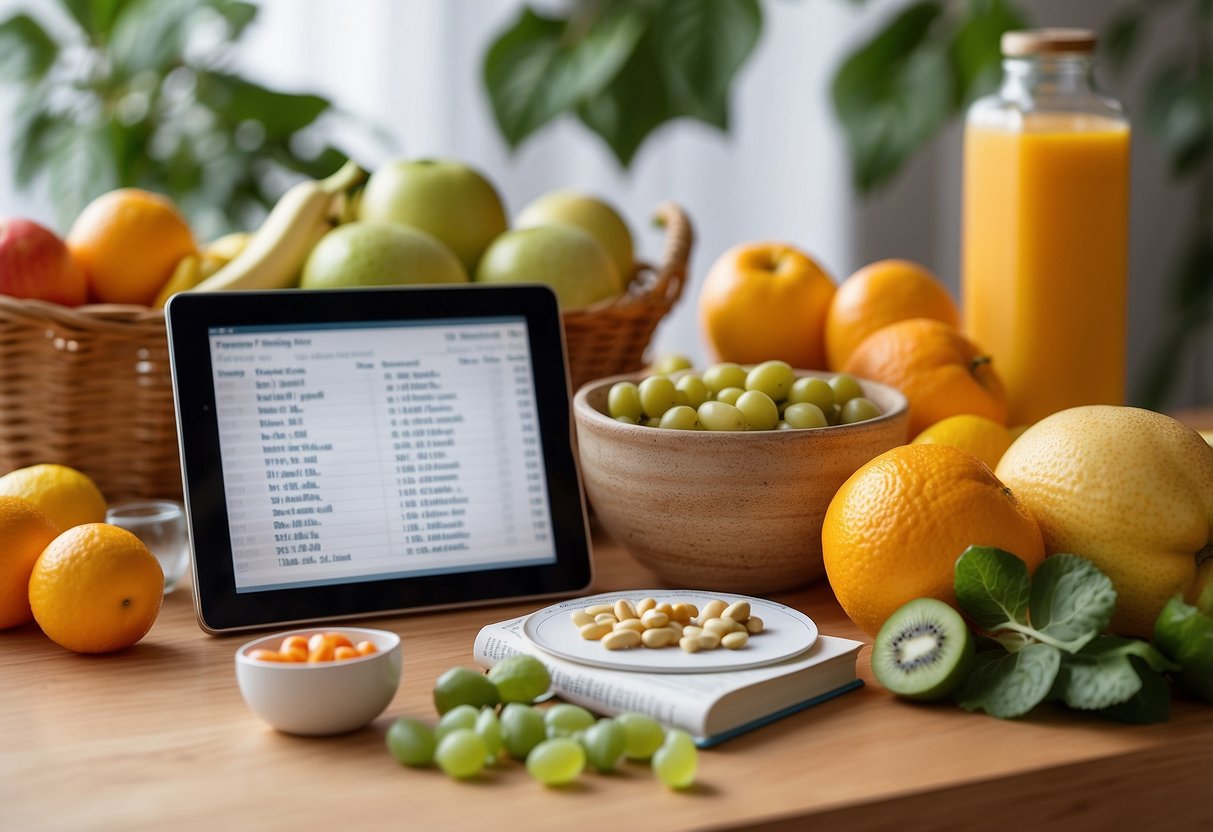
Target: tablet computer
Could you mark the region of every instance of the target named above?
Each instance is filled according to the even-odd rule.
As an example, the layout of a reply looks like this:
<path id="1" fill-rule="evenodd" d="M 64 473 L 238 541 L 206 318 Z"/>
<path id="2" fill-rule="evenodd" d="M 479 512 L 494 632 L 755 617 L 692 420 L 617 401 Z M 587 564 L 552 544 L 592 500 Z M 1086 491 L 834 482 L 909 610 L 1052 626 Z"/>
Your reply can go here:
<path id="1" fill-rule="evenodd" d="M 574 593 L 590 585 L 591 566 L 585 505 L 574 456 L 565 348 L 557 300 L 547 286 L 470 286 L 177 294 L 165 307 L 198 618 L 209 633 Z"/>

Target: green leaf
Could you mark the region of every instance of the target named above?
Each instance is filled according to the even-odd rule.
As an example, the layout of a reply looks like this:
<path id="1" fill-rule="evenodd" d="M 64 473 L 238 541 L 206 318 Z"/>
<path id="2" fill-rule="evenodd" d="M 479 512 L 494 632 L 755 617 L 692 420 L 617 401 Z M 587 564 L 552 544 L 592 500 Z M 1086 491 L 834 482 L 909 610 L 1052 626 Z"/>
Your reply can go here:
<path id="1" fill-rule="evenodd" d="M 1112 71 L 1119 75 L 1125 71 L 1145 36 L 1149 19 L 1144 3 L 1134 3 L 1120 9 L 1106 25 L 1099 39 L 1100 46 Z"/>
<path id="2" fill-rule="evenodd" d="M 200 6 L 193 0 L 136 0 L 121 6 L 114 21 L 108 46 L 115 79 L 129 79 L 143 72 L 162 74 L 181 62 L 181 58 L 190 29 Z"/>
<path id="3" fill-rule="evenodd" d="M 722 129 L 728 126 L 729 92 L 737 72 L 751 54 L 759 39 L 763 21 L 759 0 L 666 0 L 657 6 L 650 30 L 653 36 L 654 53 L 674 111 Z"/>
<path id="4" fill-rule="evenodd" d="M 1138 692 L 1127 701 L 1101 710 L 1099 714 L 1105 717 L 1132 724 L 1149 724 L 1165 722 L 1169 719 L 1170 691 L 1165 679 L 1158 673 L 1152 670 L 1147 662 L 1138 656 L 1130 656 L 1129 660 L 1141 681 L 1141 686 Z"/>
<path id="5" fill-rule="evenodd" d="M 131 5 L 132 0 L 61 0 L 63 6 L 94 43 L 101 43 L 107 40 L 117 19 L 127 5 Z"/>
<path id="6" fill-rule="evenodd" d="M 1181 177 L 1195 170 L 1213 154 L 1213 82 L 1213 63 L 1194 73 L 1182 59 L 1177 59 L 1156 73 L 1147 86 L 1143 116 L 1144 125 L 1159 138 L 1169 158 L 1171 171 L 1174 176 Z"/>
<path id="7" fill-rule="evenodd" d="M 905 163 L 939 130 L 955 110 L 955 83 L 946 47 L 930 36 L 944 8 L 938 1 L 926 0 L 909 5 L 869 42 L 850 55 L 838 69 L 832 84 L 833 104 L 848 141 L 854 183 L 861 192 L 869 192 L 892 179 Z"/>
<path id="8" fill-rule="evenodd" d="M 247 27 L 255 18 L 258 12 L 258 7 L 254 4 L 237 0 L 217 0 L 214 4 L 215 11 L 227 22 L 229 31 L 229 38 L 233 40 L 238 39 L 244 32 Z"/>
<path id="9" fill-rule="evenodd" d="M 516 148 L 531 134 L 558 116 L 572 111 L 607 86 L 631 56 L 645 30 L 645 18 L 638 10 L 627 6 L 592 21 L 587 33 L 578 37 L 570 28 L 574 22 L 585 26 L 584 21 L 568 21 L 542 16 L 525 7 L 516 22 L 493 42 L 486 56 L 483 76 L 498 127 L 511 147 Z"/>
<path id="10" fill-rule="evenodd" d="M 1150 649 L 1147 643 L 1113 636 L 1099 636 L 1077 653 L 1063 655 L 1055 692 L 1067 706 L 1083 710 L 1095 710 L 1126 702 L 1142 688 L 1142 680 L 1129 660 L 1132 655 L 1140 655 L 1138 644 Z"/>
<path id="11" fill-rule="evenodd" d="M 118 183 L 111 148 L 111 140 L 107 125 L 67 125 L 57 133 L 47 158 L 47 169 L 51 196 L 61 223 L 66 228 L 90 200 L 104 192 L 117 187 Z"/>
<path id="12" fill-rule="evenodd" d="M 1072 554 L 1055 554 L 1046 559 L 1033 574 L 1029 607 L 1031 624 L 1039 639 L 1072 653 L 1079 650 L 1108 626 L 1115 608 L 1116 592 L 1110 579 L 1089 560 Z"/>
<path id="13" fill-rule="evenodd" d="M 976 624 L 990 633 L 1003 628 L 1009 623 L 1027 624 L 1027 613 L 1030 593 L 1029 574 L 1026 564 L 1013 554 L 993 547 L 971 546 L 956 561 L 954 576 L 954 587 L 959 605 Z"/>
<path id="14" fill-rule="evenodd" d="M 676 110 L 670 101 L 664 84 L 658 82 L 659 70 L 650 39 L 646 36 L 613 81 L 598 94 L 588 99 L 578 110 L 578 117 L 590 129 L 602 137 L 621 165 L 627 168 L 646 138 L 661 125 L 676 117 Z"/>
<path id="15" fill-rule="evenodd" d="M 329 100 L 319 95 L 278 92 L 234 75 L 218 73 L 209 73 L 199 77 L 198 100 L 217 113 L 230 125 L 238 125 L 247 120 L 259 122 L 265 130 L 266 143 L 283 139 L 312 123 L 331 106 Z"/>
<path id="16" fill-rule="evenodd" d="M 0 80 L 13 81 L 36 81 L 42 79 L 58 57 L 59 49 L 58 44 L 34 18 L 20 12 L 0 23 Z"/>
<path id="17" fill-rule="evenodd" d="M 1027 17 L 1017 8 L 1004 0 L 969 0 L 967 12 L 951 43 L 950 54 L 956 77 L 958 102 L 965 104 L 995 89 L 1001 77 L 1001 36 L 1006 31 L 1025 28 L 1029 25 Z"/>
<path id="18" fill-rule="evenodd" d="M 1171 598 L 1163 607 L 1155 623 L 1153 636 L 1155 645 L 1178 665 L 1177 681 L 1185 691 L 1206 701 L 1213 702 L 1213 619 L 1196 608 L 1177 598 Z"/>
<path id="19" fill-rule="evenodd" d="M 956 697 L 957 704 L 969 711 L 982 710 L 997 718 L 1013 718 L 1026 714 L 1049 695 L 1060 668 L 1060 651 L 1048 645 L 1037 643 L 1029 645 L 1014 653 L 1004 653 L 996 650 L 977 653 L 975 666 Z"/>

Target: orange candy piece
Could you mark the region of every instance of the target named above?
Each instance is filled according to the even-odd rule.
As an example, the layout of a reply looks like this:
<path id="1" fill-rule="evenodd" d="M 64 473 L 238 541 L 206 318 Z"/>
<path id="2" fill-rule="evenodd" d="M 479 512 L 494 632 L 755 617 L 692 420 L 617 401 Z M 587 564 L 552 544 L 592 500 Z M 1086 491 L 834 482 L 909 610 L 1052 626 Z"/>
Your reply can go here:
<path id="1" fill-rule="evenodd" d="M 309 637 L 298 635 L 287 636 L 277 650 L 261 648 L 252 651 L 248 654 L 250 658 L 264 661 L 296 663 L 320 663 L 358 658 L 376 653 L 378 649 L 372 641 L 364 640 L 355 645 L 349 637 L 343 633 L 335 631 L 317 633 Z"/>

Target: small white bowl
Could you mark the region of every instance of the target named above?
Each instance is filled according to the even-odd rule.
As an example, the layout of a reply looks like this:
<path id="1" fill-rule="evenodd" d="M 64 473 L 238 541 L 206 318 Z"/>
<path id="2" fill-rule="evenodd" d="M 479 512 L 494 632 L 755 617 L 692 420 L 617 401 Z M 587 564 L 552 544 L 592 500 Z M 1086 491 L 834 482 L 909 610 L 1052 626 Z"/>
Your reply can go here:
<path id="1" fill-rule="evenodd" d="M 368 724 L 384 711 L 395 695 L 401 678 L 402 650 L 400 636 L 390 631 L 342 626 L 320 626 L 288 631 L 259 638 L 244 644 L 235 654 L 236 677 L 243 698 L 252 711 L 275 728 L 286 733 L 308 736 L 330 735 L 354 731 Z M 294 635 L 310 636 L 318 632 L 342 632 L 354 642 L 368 640 L 376 646 L 377 652 L 363 657 L 320 663 L 270 662 L 250 658 L 249 653 L 260 648 L 276 650 L 285 638 Z"/>

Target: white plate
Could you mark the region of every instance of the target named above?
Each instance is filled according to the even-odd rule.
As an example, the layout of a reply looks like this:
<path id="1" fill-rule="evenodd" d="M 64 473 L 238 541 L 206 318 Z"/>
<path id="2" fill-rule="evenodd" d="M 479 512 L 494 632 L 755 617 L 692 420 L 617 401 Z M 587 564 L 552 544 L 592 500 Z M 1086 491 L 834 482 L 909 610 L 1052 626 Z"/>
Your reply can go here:
<path id="1" fill-rule="evenodd" d="M 538 647 L 555 656 L 585 665 L 640 672 L 683 673 L 713 672 L 758 667 L 785 660 L 803 652 L 814 644 L 819 630 L 812 620 L 795 609 L 764 599 L 735 594 L 694 590 L 649 589 L 614 592 L 564 601 L 535 612 L 523 624 L 523 634 Z M 749 639 L 745 647 L 735 650 L 721 648 L 690 654 L 675 646 L 657 649 L 639 647 L 625 650 L 607 650 L 600 642 L 584 640 L 570 620 L 570 613 L 595 604 L 612 603 L 619 599 L 628 599 L 634 603 L 649 597 L 662 601 L 692 603 L 701 609 L 708 600 L 719 598 L 727 603 L 742 600 L 750 602 L 751 614 L 763 619 L 765 630 Z"/>

